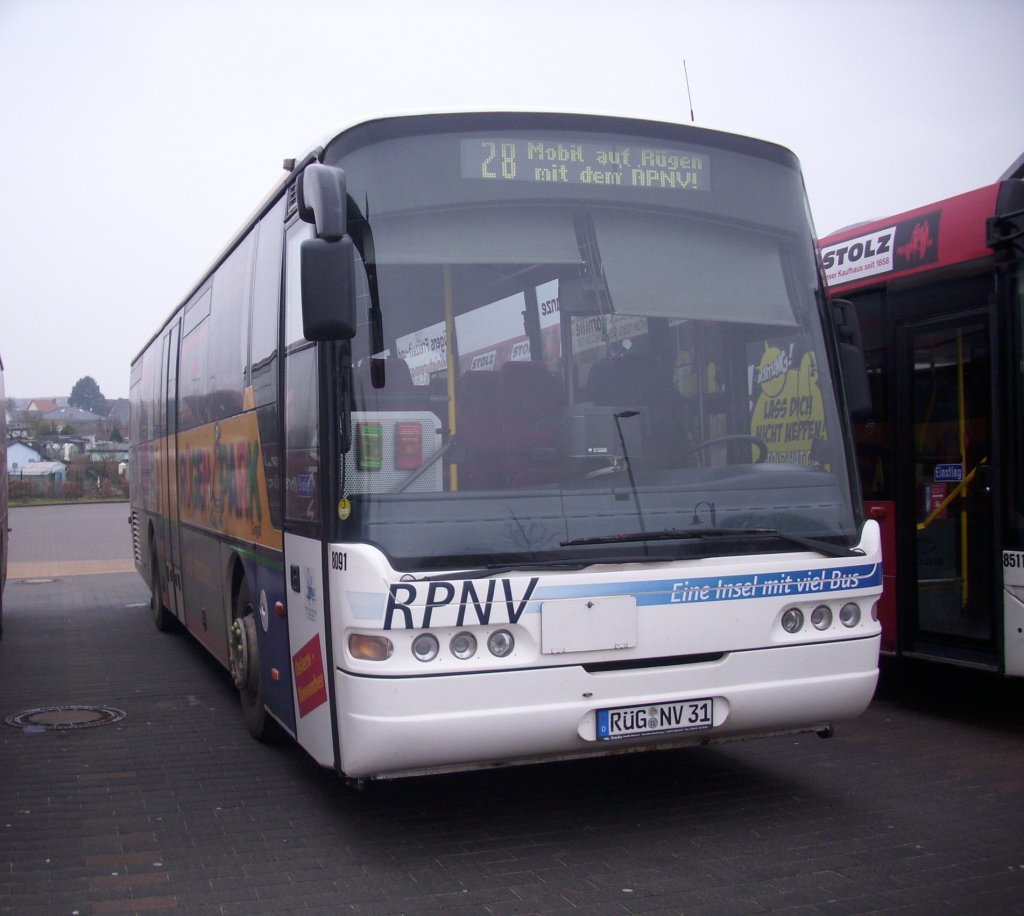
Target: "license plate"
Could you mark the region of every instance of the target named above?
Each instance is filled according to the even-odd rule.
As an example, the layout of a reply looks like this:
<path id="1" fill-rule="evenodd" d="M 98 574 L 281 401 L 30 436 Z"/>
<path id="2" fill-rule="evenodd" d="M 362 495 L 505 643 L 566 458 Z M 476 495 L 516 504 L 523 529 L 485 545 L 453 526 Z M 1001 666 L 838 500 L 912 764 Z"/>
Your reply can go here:
<path id="1" fill-rule="evenodd" d="M 599 740 L 612 740 L 633 737 L 707 729 L 713 727 L 713 697 L 690 700 L 597 710 L 597 736 Z"/>

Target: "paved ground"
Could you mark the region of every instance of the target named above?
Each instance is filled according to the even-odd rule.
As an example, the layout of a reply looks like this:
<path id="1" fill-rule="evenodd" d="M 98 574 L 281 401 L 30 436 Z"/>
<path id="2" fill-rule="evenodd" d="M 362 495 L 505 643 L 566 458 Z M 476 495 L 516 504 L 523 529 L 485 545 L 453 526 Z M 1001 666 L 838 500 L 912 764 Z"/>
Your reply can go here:
<path id="1" fill-rule="evenodd" d="M 11 535 L 8 576 L 12 579 L 119 572 L 128 572 L 133 570 L 128 504 L 124 502 L 18 507 L 10 509 Z"/>
<path id="2" fill-rule="evenodd" d="M 838 729 L 835 738 L 780 737 L 697 750 L 401 781 L 354 791 L 289 744 L 259 745 L 248 737 L 229 678 L 185 635 L 157 633 L 149 618 L 145 585 L 135 573 L 14 578 L 5 594 L 5 636 L 0 645 L 0 719 L 43 707 L 106 706 L 126 713 L 115 724 L 59 731 L 0 723 L 0 912 L 13 914 L 186 913 L 641 913 L 1024 913 L 1024 692 L 1019 685 L 936 668 L 887 674 L 878 699 L 861 719 Z M 57 516 L 65 535 L 62 552 L 82 540 L 66 517 Z M 16 536 L 36 521 L 14 516 Z M 104 523 L 88 522 L 95 541 Z"/>

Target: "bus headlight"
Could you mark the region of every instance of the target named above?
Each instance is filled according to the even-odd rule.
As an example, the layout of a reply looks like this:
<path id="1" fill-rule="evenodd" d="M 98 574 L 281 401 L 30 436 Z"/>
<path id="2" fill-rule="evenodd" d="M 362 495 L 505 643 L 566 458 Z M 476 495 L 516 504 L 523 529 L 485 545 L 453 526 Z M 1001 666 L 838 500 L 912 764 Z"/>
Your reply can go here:
<path id="1" fill-rule="evenodd" d="M 386 660 L 392 655 L 393 645 L 389 638 L 377 635 L 351 634 L 349 638 L 349 651 L 353 657 L 361 660 L 380 661 Z"/>
<path id="2" fill-rule="evenodd" d="M 825 605 L 818 605 L 811 613 L 811 622 L 815 629 L 822 631 L 827 629 L 832 625 L 833 615 L 831 609 Z"/>
<path id="3" fill-rule="evenodd" d="M 798 608 L 789 608 L 782 614 L 782 627 L 787 633 L 794 634 L 798 632 L 802 627 L 804 622 L 804 615 Z"/>
<path id="4" fill-rule="evenodd" d="M 477 642 L 475 637 L 469 632 L 464 631 L 458 633 L 452 637 L 449 647 L 452 655 L 461 660 L 469 659 L 475 655 L 477 648 Z"/>
<path id="5" fill-rule="evenodd" d="M 506 630 L 499 630 L 491 633 L 488 637 L 487 644 L 490 653 L 498 658 L 504 658 L 511 654 L 514 648 L 515 642 L 514 638 L 511 633 Z"/>
<path id="6" fill-rule="evenodd" d="M 839 613 L 839 618 L 841 623 L 850 629 L 860 623 L 861 615 L 860 607 L 856 604 L 851 602 L 843 605 Z"/>
<path id="7" fill-rule="evenodd" d="M 439 645 L 437 638 L 432 633 L 421 633 L 412 641 L 412 651 L 415 658 L 422 662 L 428 662 L 434 659 L 438 655 Z"/>

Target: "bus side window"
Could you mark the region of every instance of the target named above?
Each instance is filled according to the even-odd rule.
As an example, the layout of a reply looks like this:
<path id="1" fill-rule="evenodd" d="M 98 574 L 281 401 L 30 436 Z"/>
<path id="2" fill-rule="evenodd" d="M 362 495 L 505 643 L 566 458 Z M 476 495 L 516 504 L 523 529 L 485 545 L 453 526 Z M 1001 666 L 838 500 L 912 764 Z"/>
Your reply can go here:
<path id="1" fill-rule="evenodd" d="M 282 496 L 281 492 L 278 389 L 281 303 L 281 280 L 285 199 L 280 201 L 260 222 L 255 267 L 250 336 L 250 365 L 249 376 L 257 418 L 272 527 L 281 529 Z"/>
<path id="2" fill-rule="evenodd" d="M 317 349 L 315 344 L 305 344 L 302 334 L 301 301 L 299 278 L 299 247 L 302 240 L 309 237 L 311 226 L 296 222 L 287 230 L 285 277 L 285 340 L 286 344 L 284 421 L 285 433 L 284 475 L 285 519 L 306 527 L 319 525 L 319 463 Z"/>
<path id="3" fill-rule="evenodd" d="M 289 355 L 286 362 L 285 395 L 285 514 L 287 520 L 306 524 L 319 522 L 319 455 L 317 379 L 317 349 L 312 345 Z"/>
<path id="4" fill-rule="evenodd" d="M 208 347 L 210 324 L 209 318 L 212 290 L 208 287 L 185 308 L 178 376 L 179 392 L 179 428 L 186 429 L 205 423 L 209 419 L 207 411 Z"/>
<path id="5" fill-rule="evenodd" d="M 214 274 L 209 348 L 208 419 L 217 420 L 241 413 L 246 377 L 248 350 L 249 308 L 251 295 L 252 267 L 255 250 L 255 232 L 250 232 Z"/>

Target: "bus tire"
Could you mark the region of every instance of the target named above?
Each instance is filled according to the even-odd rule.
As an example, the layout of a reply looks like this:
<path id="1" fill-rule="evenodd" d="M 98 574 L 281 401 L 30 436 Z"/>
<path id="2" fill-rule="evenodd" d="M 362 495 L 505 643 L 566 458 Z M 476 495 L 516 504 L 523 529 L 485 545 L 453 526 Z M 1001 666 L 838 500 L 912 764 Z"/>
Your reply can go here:
<path id="1" fill-rule="evenodd" d="M 167 632 L 172 628 L 173 618 L 168 608 L 162 603 L 160 570 L 156 551 L 152 550 L 151 555 L 150 577 L 151 591 L 150 608 L 156 628 L 161 632 Z"/>
<path id="2" fill-rule="evenodd" d="M 229 635 L 230 674 L 239 693 L 243 716 L 250 734 L 259 741 L 267 741 L 273 738 L 276 732 L 274 721 L 265 710 L 261 672 L 259 643 L 255 616 L 246 579 L 242 577 L 239 583 L 234 604 L 234 617 Z"/>

